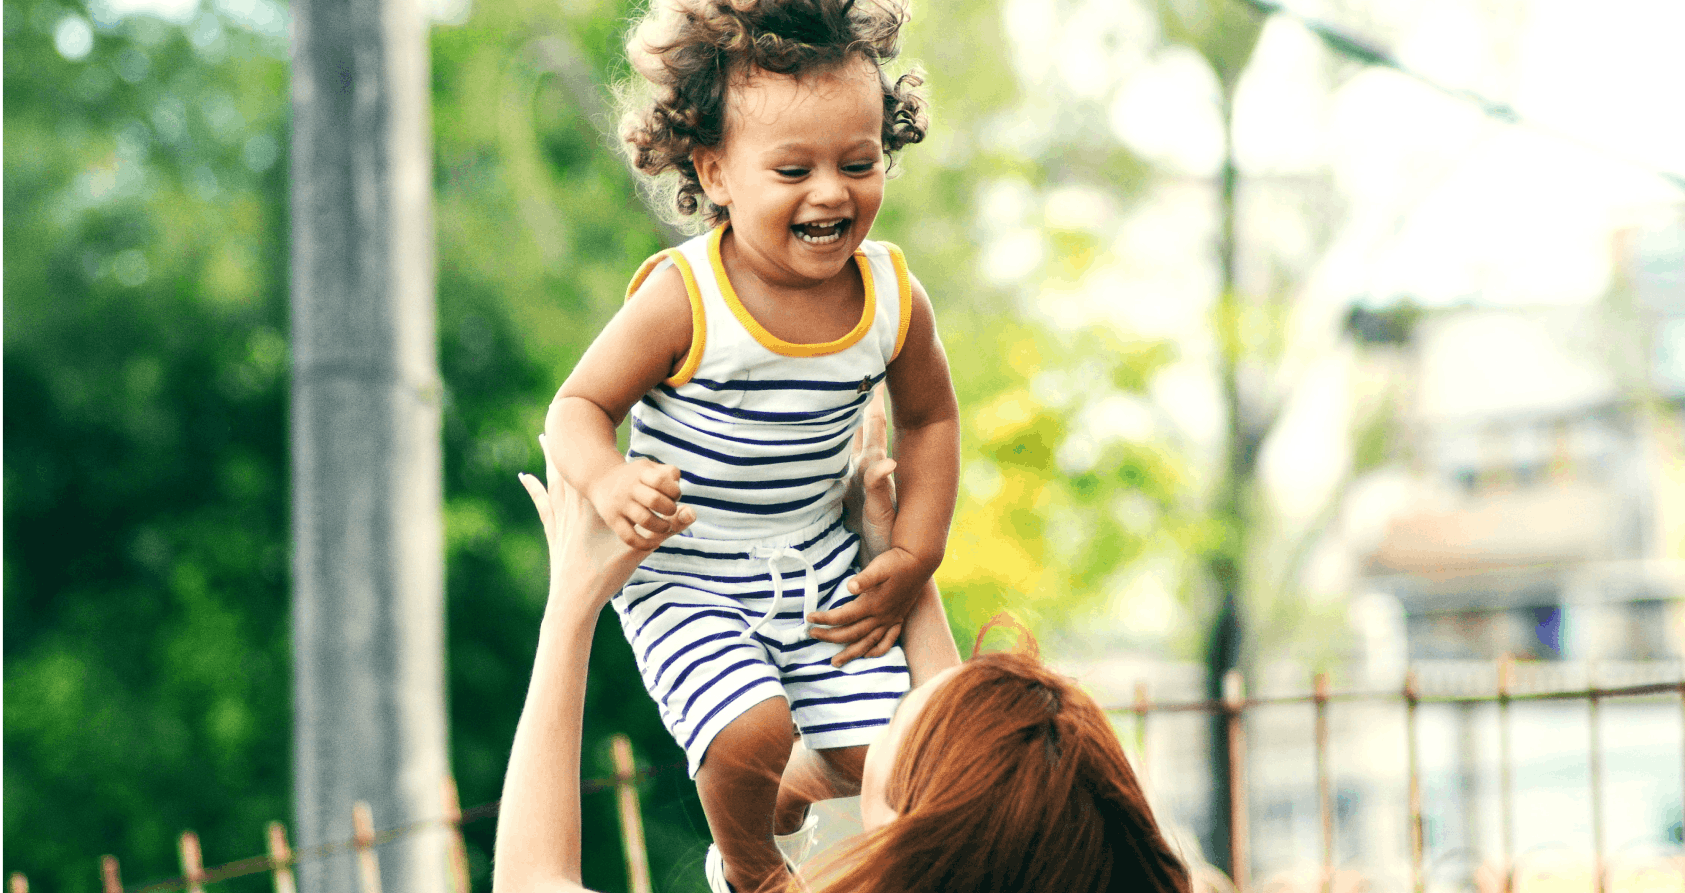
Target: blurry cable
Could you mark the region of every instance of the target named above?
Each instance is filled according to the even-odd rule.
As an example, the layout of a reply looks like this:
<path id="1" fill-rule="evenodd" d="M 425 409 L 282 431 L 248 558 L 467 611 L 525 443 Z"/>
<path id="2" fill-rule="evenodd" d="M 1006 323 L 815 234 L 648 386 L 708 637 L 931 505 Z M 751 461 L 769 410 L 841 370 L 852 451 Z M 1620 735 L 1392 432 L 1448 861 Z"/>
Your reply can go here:
<path id="1" fill-rule="evenodd" d="M 1385 49 L 1362 37 L 1348 33 L 1333 25 L 1304 15 L 1272 0 L 1236 0 L 1262 15 L 1280 14 L 1297 22 L 1315 35 L 1334 52 L 1365 65 L 1391 69 L 1442 94 L 1477 106 L 1487 116 L 1507 124 L 1525 127 L 1560 140 L 1573 143 L 1664 179 L 1676 188 L 1685 191 L 1685 175 L 1653 167 L 1608 147 L 1524 118 L 1510 104 L 1490 99 L 1470 89 L 1450 86 L 1406 66 Z"/>

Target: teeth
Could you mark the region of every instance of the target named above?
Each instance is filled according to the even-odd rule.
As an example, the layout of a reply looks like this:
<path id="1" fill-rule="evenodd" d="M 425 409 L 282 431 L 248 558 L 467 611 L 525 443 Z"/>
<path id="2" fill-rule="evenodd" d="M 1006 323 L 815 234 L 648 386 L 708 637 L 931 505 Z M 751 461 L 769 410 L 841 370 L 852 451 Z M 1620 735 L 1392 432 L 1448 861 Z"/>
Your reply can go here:
<path id="1" fill-rule="evenodd" d="M 797 237 L 806 243 L 816 245 L 825 245 L 840 240 L 847 222 L 844 218 L 838 220 L 797 224 L 791 228 Z"/>

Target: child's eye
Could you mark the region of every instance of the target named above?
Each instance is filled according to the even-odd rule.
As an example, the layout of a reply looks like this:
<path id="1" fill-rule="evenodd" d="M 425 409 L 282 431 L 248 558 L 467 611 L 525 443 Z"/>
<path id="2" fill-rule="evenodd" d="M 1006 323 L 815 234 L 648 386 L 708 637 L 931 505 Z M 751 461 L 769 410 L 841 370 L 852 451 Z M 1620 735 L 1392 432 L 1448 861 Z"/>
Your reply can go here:
<path id="1" fill-rule="evenodd" d="M 876 161 L 869 161 L 851 164 L 844 167 L 845 172 L 852 174 L 865 174 L 871 172 L 876 166 Z"/>
<path id="2" fill-rule="evenodd" d="M 776 173 L 785 178 L 798 178 L 808 173 L 807 169 L 798 167 L 785 167 L 775 169 Z"/>

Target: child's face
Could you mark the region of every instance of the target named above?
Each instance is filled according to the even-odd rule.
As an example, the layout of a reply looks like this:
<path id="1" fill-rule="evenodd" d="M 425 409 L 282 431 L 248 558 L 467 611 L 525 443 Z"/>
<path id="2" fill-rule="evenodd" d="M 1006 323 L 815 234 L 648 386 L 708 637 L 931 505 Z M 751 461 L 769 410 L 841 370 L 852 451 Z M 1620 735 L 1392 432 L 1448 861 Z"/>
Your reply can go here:
<path id="1" fill-rule="evenodd" d="M 695 158 L 700 179 L 710 199 L 729 210 L 738 259 L 767 283 L 798 287 L 818 285 L 840 274 L 870 229 L 881 204 L 885 178 L 881 140 L 882 94 L 876 70 L 868 61 L 853 59 L 832 71 L 807 74 L 801 79 L 758 71 L 729 89 L 726 133 L 721 145 L 697 150 Z"/>

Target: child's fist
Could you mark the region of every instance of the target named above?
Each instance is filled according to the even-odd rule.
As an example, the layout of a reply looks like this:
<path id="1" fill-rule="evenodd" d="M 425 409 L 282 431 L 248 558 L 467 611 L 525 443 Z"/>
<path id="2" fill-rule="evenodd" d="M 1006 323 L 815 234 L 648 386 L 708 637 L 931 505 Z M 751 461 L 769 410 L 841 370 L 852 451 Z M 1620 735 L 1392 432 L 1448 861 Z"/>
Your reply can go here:
<path id="1" fill-rule="evenodd" d="M 674 531 L 674 518 L 680 496 L 680 472 L 676 467 L 661 464 L 648 459 L 637 459 L 621 465 L 592 484 L 588 497 L 603 521 L 628 545 L 636 549 L 647 550 L 655 548 L 666 534 Z"/>

